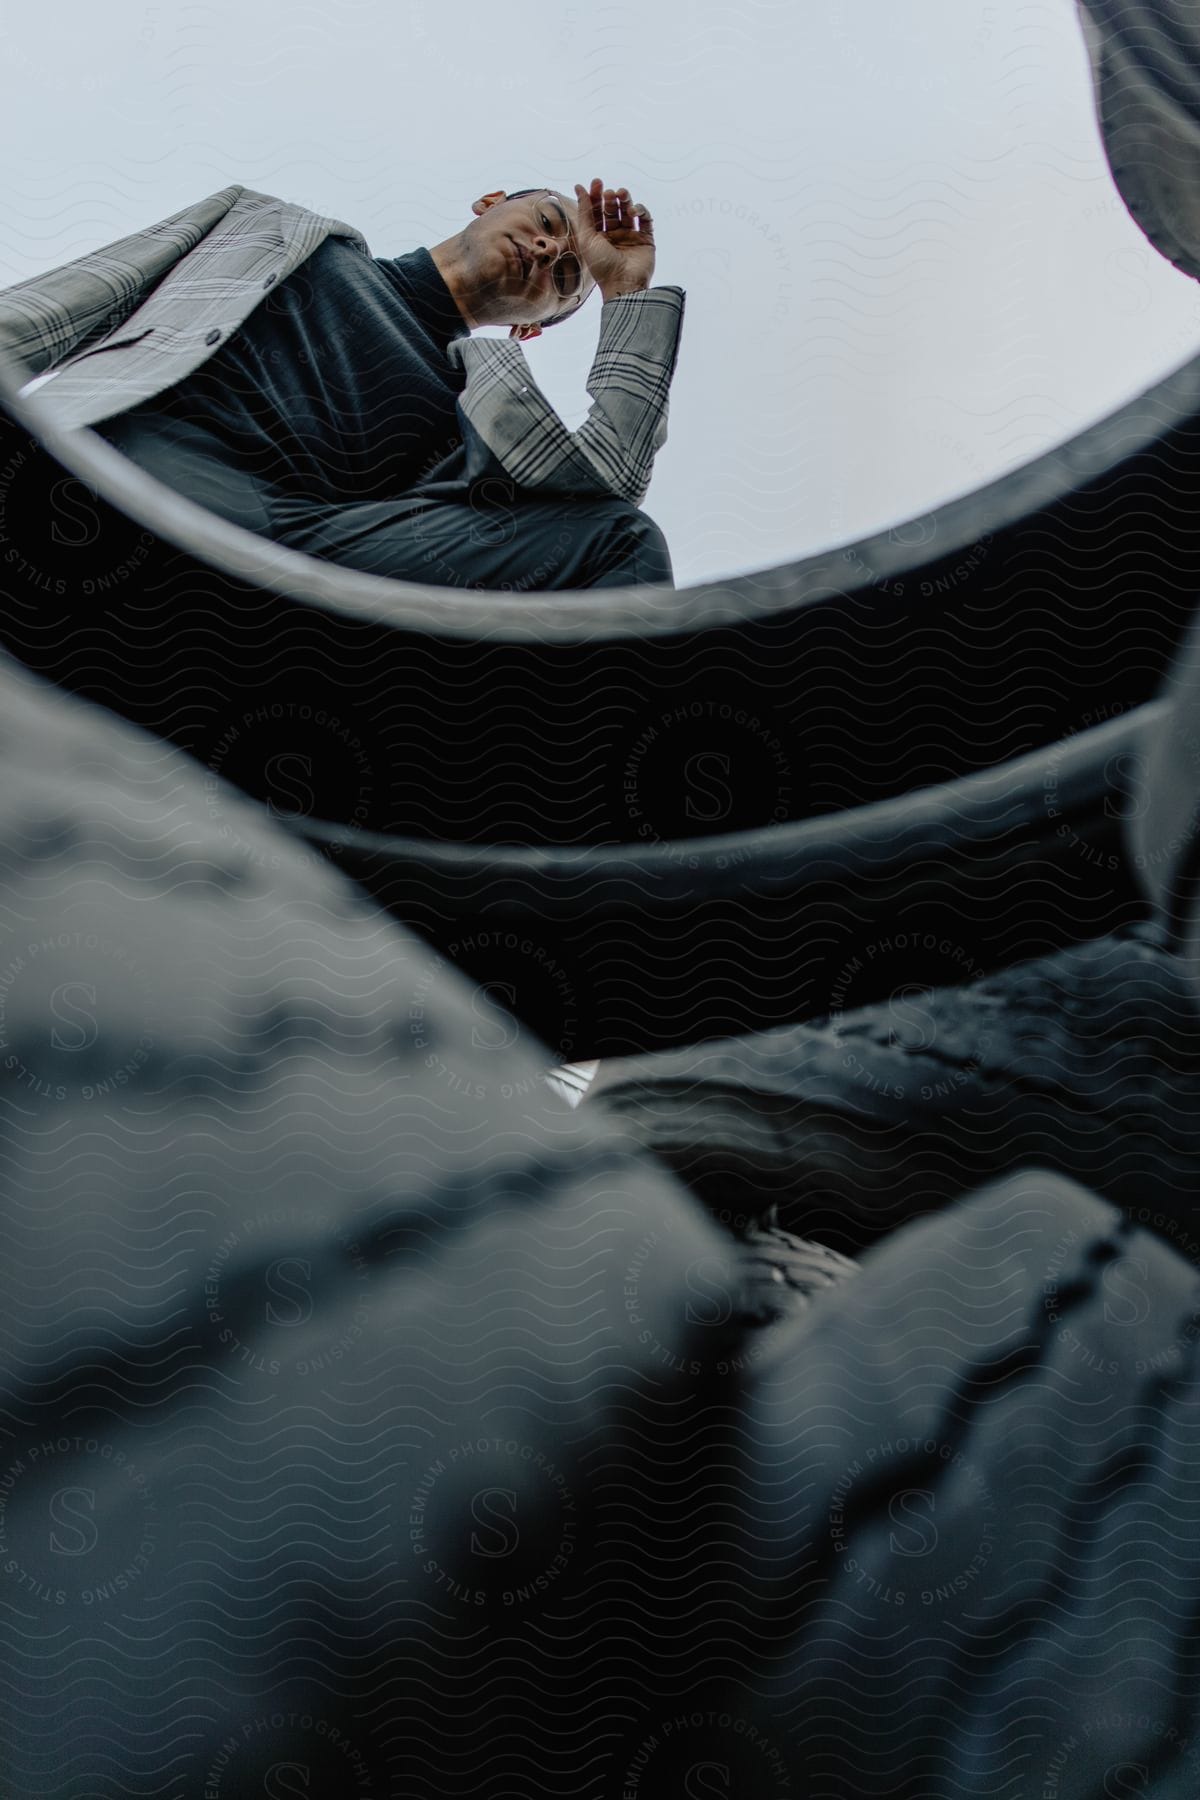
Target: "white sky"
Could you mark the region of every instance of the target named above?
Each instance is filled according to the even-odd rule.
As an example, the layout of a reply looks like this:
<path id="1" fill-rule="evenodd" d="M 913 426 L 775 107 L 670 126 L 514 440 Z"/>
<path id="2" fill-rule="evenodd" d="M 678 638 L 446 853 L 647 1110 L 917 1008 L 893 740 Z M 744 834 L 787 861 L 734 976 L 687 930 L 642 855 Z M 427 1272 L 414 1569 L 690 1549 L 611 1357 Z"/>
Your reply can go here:
<path id="1" fill-rule="evenodd" d="M 1123 209 L 1103 160 L 1074 0 L 719 0 L 571 0 L 530 11 L 471 0 L 121 0 L 1 0 L 0 285 L 60 264 L 235 181 L 346 218 L 385 256 L 438 242 L 468 222 L 478 194 L 544 183 L 566 192 L 595 175 L 645 201 L 657 221 L 657 281 L 680 283 L 689 296 L 669 425 L 644 508 L 668 534 L 678 586 L 772 566 L 920 514 L 1061 442 L 1200 350 L 1200 288 L 1155 255 Z M 525 346 L 530 368 L 570 426 L 582 422 L 600 308 L 594 299 L 578 321 Z"/>

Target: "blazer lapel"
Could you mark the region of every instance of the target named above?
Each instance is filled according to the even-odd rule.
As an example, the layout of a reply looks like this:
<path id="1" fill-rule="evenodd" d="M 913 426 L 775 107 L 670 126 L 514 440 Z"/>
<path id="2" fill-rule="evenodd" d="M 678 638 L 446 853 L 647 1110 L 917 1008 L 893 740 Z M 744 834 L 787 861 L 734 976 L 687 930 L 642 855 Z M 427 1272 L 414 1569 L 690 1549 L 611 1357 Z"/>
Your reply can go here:
<path id="1" fill-rule="evenodd" d="M 244 189 L 235 185 L 224 189 L 150 227 L 57 268 L 0 291 L 0 358 L 23 366 L 32 376 L 63 360 L 88 344 L 118 330 L 157 283 L 227 216 Z"/>

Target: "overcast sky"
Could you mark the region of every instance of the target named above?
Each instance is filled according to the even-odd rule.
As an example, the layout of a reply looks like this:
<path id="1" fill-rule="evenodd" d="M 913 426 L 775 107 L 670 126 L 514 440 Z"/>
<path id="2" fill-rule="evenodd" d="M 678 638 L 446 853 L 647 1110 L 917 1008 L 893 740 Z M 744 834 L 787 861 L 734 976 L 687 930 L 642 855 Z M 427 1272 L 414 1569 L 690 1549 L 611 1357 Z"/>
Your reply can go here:
<path id="1" fill-rule="evenodd" d="M 477 195 L 545 183 L 567 193 L 596 174 L 645 202 L 657 221 L 657 280 L 683 285 L 688 298 L 669 429 L 644 506 L 669 536 L 679 586 L 771 566 L 922 513 L 1061 442 L 1200 350 L 1200 289 L 1155 255 L 1124 211 L 1103 160 L 1074 0 L 735 0 L 605 0 L 524 11 L 475 0 L 154 0 L 0 1 L 0 65 L 6 82 L 1 128 L 0 285 L 82 254 L 235 181 L 349 220 L 383 256 L 438 242 L 468 222 Z M 582 422 L 599 318 L 593 301 L 576 322 L 524 347 L 533 373 L 570 425 Z"/>

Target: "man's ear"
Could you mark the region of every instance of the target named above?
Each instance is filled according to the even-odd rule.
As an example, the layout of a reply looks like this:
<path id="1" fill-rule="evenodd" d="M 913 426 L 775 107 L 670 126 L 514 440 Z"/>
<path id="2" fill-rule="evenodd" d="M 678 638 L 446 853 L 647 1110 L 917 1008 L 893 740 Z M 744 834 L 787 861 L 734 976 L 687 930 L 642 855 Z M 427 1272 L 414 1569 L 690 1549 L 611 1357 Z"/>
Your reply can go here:
<path id="1" fill-rule="evenodd" d="M 480 197 L 472 203 L 472 210 L 477 216 L 481 216 L 490 206 L 506 199 L 506 191 L 498 190 Z"/>
<path id="2" fill-rule="evenodd" d="M 541 335 L 542 327 L 536 324 L 513 325 L 510 329 L 510 338 L 523 342 Z"/>

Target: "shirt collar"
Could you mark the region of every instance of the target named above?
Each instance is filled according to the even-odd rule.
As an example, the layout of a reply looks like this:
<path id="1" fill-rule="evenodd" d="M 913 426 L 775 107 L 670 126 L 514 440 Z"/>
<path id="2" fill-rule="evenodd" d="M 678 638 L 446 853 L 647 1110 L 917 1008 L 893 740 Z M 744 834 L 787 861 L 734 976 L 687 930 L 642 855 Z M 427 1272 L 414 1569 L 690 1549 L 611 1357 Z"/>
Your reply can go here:
<path id="1" fill-rule="evenodd" d="M 407 289 L 410 307 L 436 341 L 444 348 L 454 338 L 470 335 L 470 328 L 462 315 L 446 282 L 427 247 L 422 247 L 394 259 L 394 265 Z"/>

